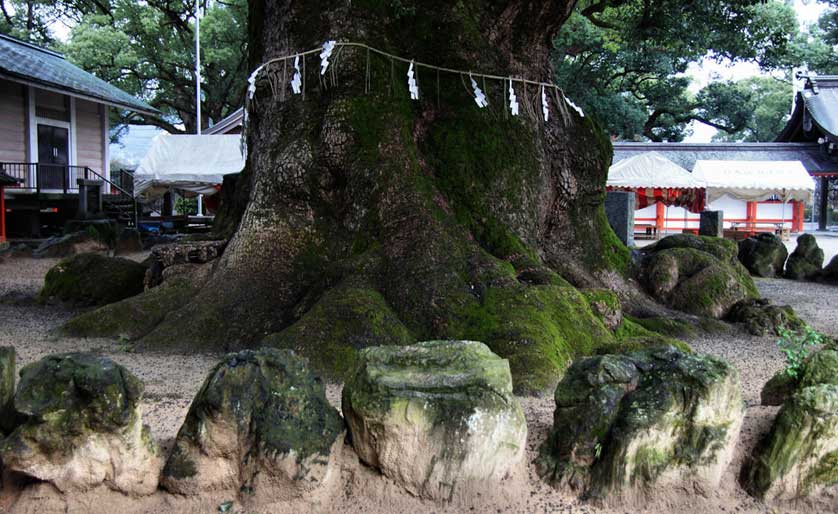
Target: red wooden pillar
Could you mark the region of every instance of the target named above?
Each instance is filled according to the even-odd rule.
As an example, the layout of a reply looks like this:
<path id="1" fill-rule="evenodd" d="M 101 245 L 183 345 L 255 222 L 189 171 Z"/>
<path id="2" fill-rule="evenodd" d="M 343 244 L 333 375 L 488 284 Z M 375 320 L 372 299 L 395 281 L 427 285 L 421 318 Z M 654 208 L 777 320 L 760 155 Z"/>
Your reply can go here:
<path id="1" fill-rule="evenodd" d="M 746 211 L 746 230 L 749 232 L 753 232 L 756 226 L 757 214 L 757 210 L 758 206 L 757 202 L 747 202 Z"/>
<path id="2" fill-rule="evenodd" d="M 4 186 L 0 183 L 0 242 L 4 242 L 6 239 L 5 216 L 5 211 Z"/>
<path id="3" fill-rule="evenodd" d="M 661 202 L 656 202 L 656 228 L 658 234 L 662 234 L 665 227 L 665 205 Z"/>
<path id="4" fill-rule="evenodd" d="M 804 228 L 804 218 L 805 214 L 804 209 L 804 202 L 800 201 L 792 201 L 793 208 L 792 231 L 794 233 L 803 232 Z"/>

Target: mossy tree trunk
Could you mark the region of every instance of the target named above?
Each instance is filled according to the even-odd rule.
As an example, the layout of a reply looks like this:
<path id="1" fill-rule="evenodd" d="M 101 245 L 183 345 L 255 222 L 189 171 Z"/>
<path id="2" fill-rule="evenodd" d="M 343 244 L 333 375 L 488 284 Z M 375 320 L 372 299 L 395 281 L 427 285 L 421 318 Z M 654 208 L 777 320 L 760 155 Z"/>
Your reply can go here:
<path id="1" fill-rule="evenodd" d="M 507 88 L 501 81 L 478 81 L 490 100 L 488 109 L 477 109 L 467 78 L 418 68 L 421 101 L 409 100 L 405 65 L 356 48 L 343 48 L 331 59 L 337 83 L 320 77 L 317 55 L 306 60 L 305 97 L 292 95 L 279 70 L 281 95 L 261 81 L 250 114 L 248 167 L 238 179 L 235 203 L 227 212 L 241 215 L 237 227 L 207 286 L 143 338 L 142 345 L 226 349 L 255 345 L 265 340 L 307 353 L 325 369 L 339 372 L 353 361 L 354 350 L 363 346 L 439 338 L 481 338 L 510 361 L 524 388 L 543 387 L 570 356 L 588 351 L 611 336 L 594 318 L 584 298 L 573 288 L 621 284 L 629 254 L 607 226 L 602 205 L 612 145 L 590 118 L 580 116 L 550 94 L 551 120 L 540 119 L 540 90 L 515 86 L 525 116 L 514 118 L 507 111 Z M 251 69 L 270 58 L 316 48 L 328 39 L 362 42 L 398 55 L 451 68 L 549 81 L 551 37 L 573 9 L 573 0 L 467 0 L 456 2 L 433 0 L 306 2 L 252 0 L 250 6 Z"/>

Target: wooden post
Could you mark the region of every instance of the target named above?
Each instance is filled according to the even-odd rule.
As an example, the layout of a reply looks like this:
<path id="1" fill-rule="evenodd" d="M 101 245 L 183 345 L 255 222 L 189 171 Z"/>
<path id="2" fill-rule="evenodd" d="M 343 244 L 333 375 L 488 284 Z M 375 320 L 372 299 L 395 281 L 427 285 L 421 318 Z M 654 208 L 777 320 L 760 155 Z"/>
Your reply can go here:
<path id="1" fill-rule="evenodd" d="M 747 202 L 746 211 L 746 231 L 750 233 L 754 231 L 756 226 L 757 214 L 757 209 L 758 207 L 756 202 Z"/>
<path id="2" fill-rule="evenodd" d="M 818 226 L 819 230 L 823 231 L 827 230 L 828 214 L 829 182 L 829 178 L 825 176 L 820 178 L 820 199 L 818 208 L 819 215 Z"/>
<path id="3" fill-rule="evenodd" d="M 656 228 L 658 235 L 662 234 L 665 227 L 665 206 L 660 202 L 656 202 Z"/>
<path id="4" fill-rule="evenodd" d="M 805 213 L 804 209 L 805 205 L 803 201 L 793 201 L 793 210 L 792 233 L 804 232 L 804 219 Z"/>

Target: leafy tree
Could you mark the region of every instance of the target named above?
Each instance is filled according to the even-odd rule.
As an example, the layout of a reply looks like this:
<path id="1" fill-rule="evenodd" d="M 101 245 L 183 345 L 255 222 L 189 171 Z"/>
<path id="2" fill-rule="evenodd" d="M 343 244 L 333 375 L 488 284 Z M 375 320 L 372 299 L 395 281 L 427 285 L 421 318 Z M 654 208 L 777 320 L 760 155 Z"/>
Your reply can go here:
<path id="1" fill-rule="evenodd" d="M 689 90 L 690 79 L 684 75 L 689 65 L 709 55 L 717 59 L 748 60 L 770 69 L 785 63 L 791 43 L 798 30 L 794 10 L 782 1 L 709 1 L 691 2 L 689 10 L 677 1 L 581 1 L 555 40 L 555 65 L 558 83 L 590 111 L 596 113 L 614 136 L 635 140 L 641 136 L 657 141 L 680 141 L 686 134 L 688 123 L 697 120 L 729 133 L 736 133 L 745 129 L 749 122 L 746 110 L 742 108 L 743 92 L 727 84 L 712 84 L 694 96 Z"/>
<path id="2" fill-rule="evenodd" d="M 781 132 L 789 118 L 793 91 L 789 80 L 767 77 L 752 77 L 734 82 L 728 82 L 726 87 L 733 91 L 735 100 L 742 99 L 745 103 L 741 105 L 741 110 L 750 114 L 747 119 L 742 130 L 733 133 L 721 132 L 714 136 L 714 141 L 740 141 L 761 142 L 772 141 Z"/>
<path id="3" fill-rule="evenodd" d="M 130 93 L 142 97 L 164 114 L 160 118 L 127 113 L 117 113 L 126 122 L 156 125 L 170 132 L 194 132 L 196 127 L 194 56 L 194 26 L 195 0 L 149 0 L 145 2 L 130 0 L 52 0 L 38 1 L 3 0 L 4 30 L 38 43 L 49 45 L 64 52 L 72 62 Z M 211 120 L 217 121 L 241 106 L 246 82 L 246 40 L 247 0 L 201 1 L 206 8 L 201 21 L 202 61 L 202 126 L 207 127 Z M 56 40 L 49 28 L 57 20 L 72 26 L 69 39 L 65 44 Z"/>

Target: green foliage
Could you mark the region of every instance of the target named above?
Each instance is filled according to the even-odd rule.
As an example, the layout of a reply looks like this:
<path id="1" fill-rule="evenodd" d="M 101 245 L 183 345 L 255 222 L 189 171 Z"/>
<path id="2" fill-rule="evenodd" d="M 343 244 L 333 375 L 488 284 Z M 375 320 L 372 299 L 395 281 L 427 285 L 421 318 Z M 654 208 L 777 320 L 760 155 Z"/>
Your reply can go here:
<path id="1" fill-rule="evenodd" d="M 194 60 L 194 14 L 197 2 L 188 0 L 140 2 L 132 0 L 11 0 L 15 16 L 0 17 L 0 30 L 30 41 L 50 46 L 65 53 L 71 62 L 124 90 L 142 98 L 164 113 L 162 117 L 150 117 L 136 114 L 120 113 L 122 121 L 156 125 L 172 133 L 195 133 L 196 122 Z M 246 34 L 247 20 L 247 0 L 198 0 L 205 9 L 201 22 L 202 123 L 206 128 L 211 120 L 218 121 L 241 105 L 246 84 L 247 68 Z M 68 42 L 59 42 L 50 27 L 63 22 L 71 28 Z"/>
<path id="2" fill-rule="evenodd" d="M 783 129 L 789 117 L 790 103 L 792 96 L 792 87 L 790 81 L 778 79 L 773 77 L 751 77 L 743 80 L 719 83 L 721 96 L 725 96 L 733 101 L 737 100 L 743 102 L 731 108 L 749 114 L 742 124 L 743 128 L 735 132 L 720 132 L 714 136 L 713 141 L 736 141 L 759 142 L 773 141 Z"/>
<path id="3" fill-rule="evenodd" d="M 792 331 L 785 328 L 780 329 L 780 339 L 776 342 L 779 348 L 786 358 L 786 362 L 785 373 L 791 377 L 797 378 L 806 359 L 809 354 L 812 347 L 817 346 L 823 343 L 823 336 L 808 326 L 798 331 Z"/>
<path id="4" fill-rule="evenodd" d="M 197 198 L 188 198 L 180 197 L 175 201 L 174 210 L 180 215 L 197 215 Z"/>
<path id="5" fill-rule="evenodd" d="M 782 1 L 754 1 L 692 2 L 687 6 L 675 0 L 625 0 L 613 2 L 579 2 L 574 12 L 562 28 L 555 41 L 555 65 L 557 82 L 578 104 L 601 119 L 612 135 L 627 139 L 648 138 L 654 140 L 680 141 L 687 133 L 689 122 L 696 120 L 727 132 L 738 133 L 754 125 L 754 114 L 744 89 L 735 87 L 729 83 L 712 83 L 697 94 L 689 92 L 690 78 L 684 75 L 689 65 L 709 56 L 717 60 L 745 60 L 755 62 L 767 70 L 784 66 L 798 28 L 793 8 Z"/>

